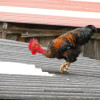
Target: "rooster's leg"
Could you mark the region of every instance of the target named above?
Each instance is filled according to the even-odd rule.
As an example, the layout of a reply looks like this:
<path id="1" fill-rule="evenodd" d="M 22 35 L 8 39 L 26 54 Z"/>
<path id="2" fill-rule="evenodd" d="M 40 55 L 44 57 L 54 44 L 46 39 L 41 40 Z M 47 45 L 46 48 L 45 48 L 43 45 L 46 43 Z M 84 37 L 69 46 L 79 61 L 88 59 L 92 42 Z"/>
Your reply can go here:
<path id="1" fill-rule="evenodd" d="M 63 71 L 68 72 L 68 69 L 70 65 L 70 62 L 67 62 L 67 65 L 65 66 L 65 70 Z"/>
<path id="2" fill-rule="evenodd" d="M 67 63 L 62 64 L 60 68 L 60 72 L 62 73 L 63 71 L 68 72 L 68 69 L 70 65 L 70 62 L 65 62 Z M 65 67 L 65 71 L 64 69 Z"/>

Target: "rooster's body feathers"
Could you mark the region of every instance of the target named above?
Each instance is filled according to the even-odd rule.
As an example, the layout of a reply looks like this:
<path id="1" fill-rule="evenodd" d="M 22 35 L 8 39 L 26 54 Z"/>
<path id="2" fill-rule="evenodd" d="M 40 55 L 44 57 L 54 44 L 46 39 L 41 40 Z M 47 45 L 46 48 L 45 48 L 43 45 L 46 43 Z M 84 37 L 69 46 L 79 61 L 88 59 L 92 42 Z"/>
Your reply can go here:
<path id="1" fill-rule="evenodd" d="M 63 72 L 63 68 L 67 65 L 68 65 L 67 69 L 66 67 L 66 72 L 68 68 L 71 62 L 73 62 L 77 60 L 77 58 L 79 55 L 80 54 L 82 45 L 86 44 L 91 38 L 92 35 L 94 35 L 92 34 L 96 32 L 96 28 L 92 25 L 88 25 L 88 26 L 82 28 L 78 28 L 68 32 L 49 42 L 46 50 L 44 52 L 43 49 L 39 47 L 42 52 L 43 55 L 47 57 L 52 58 L 65 59 L 67 63 L 63 64 L 60 68 L 61 68 L 60 71 Z M 41 53 L 40 51 L 36 51 L 39 52 Z M 34 47 L 33 45 L 32 49 Z"/>
<path id="2" fill-rule="evenodd" d="M 81 51 L 81 45 L 83 45 L 87 43 L 91 38 L 91 37 L 96 30 L 94 26 L 90 25 L 82 28 L 78 28 L 74 30 L 68 32 L 60 36 L 56 39 L 49 42 L 48 46 L 48 50 L 50 50 L 51 54 L 53 54 L 52 58 L 53 57 L 57 57 L 55 58 L 61 59 L 63 58 L 67 61 L 72 62 L 76 61 L 76 59 L 79 55 Z"/>

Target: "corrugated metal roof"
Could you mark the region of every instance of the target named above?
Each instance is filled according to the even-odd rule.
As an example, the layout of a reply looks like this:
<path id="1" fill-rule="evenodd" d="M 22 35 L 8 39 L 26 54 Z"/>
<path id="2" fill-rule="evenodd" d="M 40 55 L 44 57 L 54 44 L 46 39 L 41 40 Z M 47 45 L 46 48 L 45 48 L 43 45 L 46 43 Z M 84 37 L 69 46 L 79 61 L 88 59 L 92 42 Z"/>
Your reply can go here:
<path id="1" fill-rule="evenodd" d="M 81 1 L 63 0 L 44 0 L 26 0 L 22 1 L 18 0 L 0 0 L 0 21 L 14 22 L 27 23 L 43 24 L 54 25 L 72 26 L 84 26 L 90 24 L 92 24 L 99 28 L 100 28 L 100 2 L 89 2 Z"/>
<path id="2" fill-rule="evenodd" d="M 69 69 L 69 73 L 67 73 L 61 74 L 59 71 L 60 65 L 66 61 L 62 60 L 52 59 L 46 58 L 39 54 L 35 55 L 33 55 L 29 52 L 27 43 L 17 42 L 16 41 L 0 39 L 0 61 L 5 61 L 18 62 L 30 64 L 35 64 L 37 68 L 40 68 L 45 71 L 50 72 L 56 74 L 53 76 L 45 76 L 25 75 L 16 75 L 0 74 L 0 99 L 24 99 L 31 100 L 35 99 L 40 100 L 64 100 L 68 99 L 73 100 L 98 100 L 100 99 L 100 60 L 90 59 L 86 57 L 82 57 L 80 56 L 76 62 L 71 64 L 70 68 Z"/>

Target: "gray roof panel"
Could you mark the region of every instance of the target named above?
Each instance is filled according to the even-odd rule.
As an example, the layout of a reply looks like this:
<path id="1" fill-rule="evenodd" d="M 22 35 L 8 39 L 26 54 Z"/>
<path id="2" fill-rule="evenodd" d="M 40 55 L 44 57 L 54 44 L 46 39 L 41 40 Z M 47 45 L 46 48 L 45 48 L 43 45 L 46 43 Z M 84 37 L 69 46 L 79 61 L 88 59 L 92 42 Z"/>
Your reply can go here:
<path id="1" fill-rule="evenodd" d="M 27 63 L 28 64 L 35 64 L 36 67 L 48 72 L 55 74 L 54 76 L 44 76 L 26 75 L 22 75 L 4 74 L 0 74 L 0 99 L 25 99 L 32 100 L 30 99 L 43 100 L 67 100 L 65 99 L 72 100 L 99 100 L 100 98 L 100 61 L 98 60 L 92 59 L 88 59 L 90 58 L 80 56 L 76 62 L 71 64 L 71 65 L 69 68 L 69 73 L 65 73 L 61 74 L 59 71 L 60 65 L 65 62 L 64 60 L 52 59 L 46 58 L 43 56 L 39 54 L 35 55 L 32 55 L 28 49 L 28 43 L 18 42 L 10 40 L 0 39 L 0 61 Z"/>

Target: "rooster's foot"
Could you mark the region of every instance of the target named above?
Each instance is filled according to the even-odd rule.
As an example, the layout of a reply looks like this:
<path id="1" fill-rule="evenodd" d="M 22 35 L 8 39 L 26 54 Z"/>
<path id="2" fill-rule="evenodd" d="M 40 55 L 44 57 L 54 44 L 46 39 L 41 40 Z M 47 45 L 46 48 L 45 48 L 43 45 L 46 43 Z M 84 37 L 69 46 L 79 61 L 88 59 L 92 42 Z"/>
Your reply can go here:
<path id="1" fill-rule="evenodd" d="M 68 72 L 68 68 L 70 64 L 70 62 L 65 62 L 67 63 L 62 64 L 60 68 L 60 72 L 63 73 L 63 71 L 66 72 Z M 64 69 L 65 67 L 65 71 Z"/>
<path id="2" fill-rule="evenodd" d="M 63 66 L 60 67 L 60 72 L 63 73 Z"/>
<path id="3" fill-rule="evenodd" d="M 64 72 L 68 72 L 68 69 L 65 68 Z"/>

